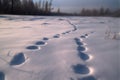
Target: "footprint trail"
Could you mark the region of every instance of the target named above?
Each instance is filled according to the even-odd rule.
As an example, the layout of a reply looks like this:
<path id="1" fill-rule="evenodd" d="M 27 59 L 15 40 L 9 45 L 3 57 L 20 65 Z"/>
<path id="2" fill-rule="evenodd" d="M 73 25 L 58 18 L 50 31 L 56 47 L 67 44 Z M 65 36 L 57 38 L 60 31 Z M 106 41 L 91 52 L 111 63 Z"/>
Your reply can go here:
<path id="1" fill-rule="evenodd" d="M 33 43 L 33 45 L 26 46 L 25 49 L 33 51 L 36 50 L 40 50 L 44 47 L 42 46 L 47 46 L 48 42 L 46 41 L 49 41 L 51 39 L 61 38 L 63 35 L 68 34 L 77 30 L 77 26 L 70 22 L 70 20 L 64 20 L 67 21 L 71 26 L 72 24 L 73 29 L 62 32 L 63 33 L 53 35 L 51 38 L 45 37 L 44 37 L 39 41 L 35 41 L 37 42 Z M 77 49 L 76 49 L 78 53 L 78 58 L 79 56 L 81 60 L 86 61 L 90 59 L 90 56 L 89 55 L 85 53 L 86 49 L 86 47 L 85 47 L 83 42 L 80 40 L 82 39 L 76 38 L 74 39 L 77 46 Z M 74 65 L 73 64 L 72 69 L 75 74 L 83 75 L 91 73 L 90 72 L 90 70 L 88 66 L 83 64 L 82 64 L 79 63 Z M 21 53 L 16 54 L 9 63 L 9 64 L 12 68 L 12 66 L 20 65 L 26 62 L 26 55 L 25 57 L 24 53 L 20 52 Z M 92 76 L 88 76 L 81 78 L 77 78 L 77 80 L 97 80 Z M 2 72 L 0 72 L 0 80 L 5 80 L 5 74 Z M 88 36 L 88 34 L 83 34 L 85 35 L 81 35 L 80 38 L 87 38 Z M 49 23 L 44 23 L 42 24 L 46 25 Z M 76 79 L 70 78 L 70 80 L 74 80 Z M 62 20 L 63 22 L 63 19 L 59 19 Z"/>
<path id="2" fill-rule="evenodd" d="M 84 61 L 85 61 L 89 59 L 90 58 L 89 55 L 84 53 L 85 50 L 86 52 L 86 47 L 85 49 L 83 42 L 78 38 L 76 38 L 74 39 L 76 44 L 77 44 L 78 48 L 77 46 L 78 56 Z"/>
<path id="3" fill-rule="evenodd" d="M 86 65 L 83 65 L 83 64 L 78 63 L 79 64 L 73 65 L 72 67 L 73 67 L 72 69 L 73 69 L 73 70 L 75 74 L 85 75 L 88 74 L 88 76 L 82 77 L 82 78 L 77 78 L 77 80 L 98 80 L 94 76 L 91 76 L 92 72 L 91 68 Z M 80 38 L 74 38 L 75 42 L 77 44 L 77 51 L 78 51 L 78 55 L 80 57 L 81 60 L 86 61 L 90 59 L 90 55 L 89 55 L 85 53 L 87 50 L 86 49 L 88 47 L 84 46 L 83 40 L 82 42 L 80 38 L 87 38 L 88 37 L 88 34 L 85 34 L 85 35 L 80 36 Z M 73 78 L 70 78 L 70 80 L 76 80 L 76 79 Z M 89 75 L 90 74 L 90 75 Z"/>

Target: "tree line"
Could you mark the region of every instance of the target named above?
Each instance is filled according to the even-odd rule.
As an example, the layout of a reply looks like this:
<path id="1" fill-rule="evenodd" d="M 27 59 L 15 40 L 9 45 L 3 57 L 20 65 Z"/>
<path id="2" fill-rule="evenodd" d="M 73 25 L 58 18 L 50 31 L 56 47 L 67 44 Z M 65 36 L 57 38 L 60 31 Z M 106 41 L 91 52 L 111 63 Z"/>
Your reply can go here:
<path id="1" fill-rule="evenodd" d="M 110 9 L 109 8 L 105 9 L 104 8 L 96 9 L 85 9 L 83 8 L 80 13 L 80 15 L 85 16 L 101 16 L 110 15 L 111 13 Z"/>
<path id="2" fill-rule="evenodd" d="M 78 15 L 83 16 L 120 16 L 120 9 L 115 11 L 112 11 L 108 8 L 104 9 L 106 8 L 101 7 L 100 9 L 85 9 L 84 7 Z"/>
<path id="3" fill-rule="evenodd" d="M 81 13 L 65 13 L 61 12 L 60 8 L 57 8 L 59 9 L 55 12 L 52 12 L 52 0 L 39 0 L 35 2 L 34 0 L 0 0 L 0 14 L 10 14 L 25 15 L 51 15 L 53 16 L 58 15 L 62 15 L 62 16 L 66 15 L 70 16 L 74 15 L 73 16 L 75 15 L 78 16 L 115 16 L 120 17 L 120 9 L 115 11 L 112 11 L 108 8 L 106 9 L 102 7 L 99 9 L 87 9 L 83 8 L 80 12 Z"/>
<path id="4" fill-rule="evenodd" d="M 44 1 L 46 0 L 42 1 L 40 0 L 36 2 L 35 2 L 32 0 L 0 0 L 0 14 L 13 14 L 28 15 L 47 15 L 51 13 L 52 7 L 51 8 L 52 4 L 52 0 L 46 1 L 48 0 Z"/>
<path id="5" fill-rule="evenodd" d="M 82 11 L 81 9 L 79 13 L 64 13 L 59 11 L 61 11 L 59 7 L 58 10 L 53 14 L 57 15 L 59 15 L 66 16 L 64 15 L 73 16 L 107 16 L 120 17 L 120 9 L 113 11 L 112 12 L 109 8 L 105 8 L 101 7 L 100 9 L 89 9 L 83 8 Z"/>

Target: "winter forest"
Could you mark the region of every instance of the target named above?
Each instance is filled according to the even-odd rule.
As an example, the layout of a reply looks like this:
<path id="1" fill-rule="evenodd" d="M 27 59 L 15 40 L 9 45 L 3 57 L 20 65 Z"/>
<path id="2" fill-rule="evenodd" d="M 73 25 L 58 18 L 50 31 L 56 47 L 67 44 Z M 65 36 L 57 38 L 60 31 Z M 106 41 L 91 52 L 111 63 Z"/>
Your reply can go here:
<path id="1" fill-rule="evenodd" d="M 22 16 L 22 14 L 26 15 L 30 14 L 29 15 L 37 14 L 36 15 L 40 14 L 38 15 L 46 14 L 50 14 L 51 12 L 51 10 L 52 0 L 49 1 L 51 2 L 45 1 L 38 0 L 40 1 L 38 2 L 33 2 L 33 0 L 0 0 L 0 13 L 5 14 L 21 14 Z"/>
<path id="2" fill-rule="evenodd" d="M 80 12 L 81 13 L 65 13 L 60 11 L 60 9 L 59 7 L 56 11 L 52 11 L 54 8 L 54 6 L 52 6 L 52 0 L 46 1 L 48 0 L 41 0 L 34 2 L 36 1 L 30 0 L 0 0 L 0 14 L 11 14 L 26 15 L 68 15 L 72 16 L 70 15 L 83 16 L 120 16 L 120 10 L 112 11 L 108 8 L 106 9 L 102 7 L 99 9 L 87 9 L 83 8 Z"/>
<path id="3" fill-rule="evenodd" d="M 120 80 L 120 23 L 120 9 L 118 0 L 0 0 L 0 80 Z"/>

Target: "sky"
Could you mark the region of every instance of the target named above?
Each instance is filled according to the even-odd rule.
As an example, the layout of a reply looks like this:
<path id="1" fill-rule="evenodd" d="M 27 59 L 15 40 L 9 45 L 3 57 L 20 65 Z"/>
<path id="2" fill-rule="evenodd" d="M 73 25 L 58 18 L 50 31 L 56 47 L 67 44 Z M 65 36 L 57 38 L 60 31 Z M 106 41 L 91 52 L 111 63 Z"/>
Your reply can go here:
<path id="1" fill-rule="evenodd" d="M 89 8 L 87 9 L 91 8 L 89 9 L 96 8 L 97 9 L 102 7 L 106 8 L 110 8 L 111 10 L 115 10 L 119 8 L 120 8 L 120 0 L 53 0 L 53 7 L 55 12 L 59 7 L 62 13 L 63 12 L 71 12 L 69 13 L 73 12 L 71 13 L 77 12 L 81 12 L 79 11 L 83 8 Z"/>

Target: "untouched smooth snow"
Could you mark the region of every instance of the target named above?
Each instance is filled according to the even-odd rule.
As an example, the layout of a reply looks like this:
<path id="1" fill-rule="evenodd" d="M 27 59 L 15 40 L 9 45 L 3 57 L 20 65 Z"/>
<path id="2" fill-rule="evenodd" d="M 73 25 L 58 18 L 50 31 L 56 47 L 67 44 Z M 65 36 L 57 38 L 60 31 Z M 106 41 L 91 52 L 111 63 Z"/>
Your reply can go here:
<path id="1" fill-rule="evenodd" d="M 0 18 L 0 80 L 119 80 L 120 68 L 120 59 L 119 61 L 120 53 L 120 30 L 119 32 L 120 26 L 119 28 L 120 22 L 120 18 L 104 17 L 64 17 L 30 16 L 19 16 L 5 15 L 1 15 Z"/>

